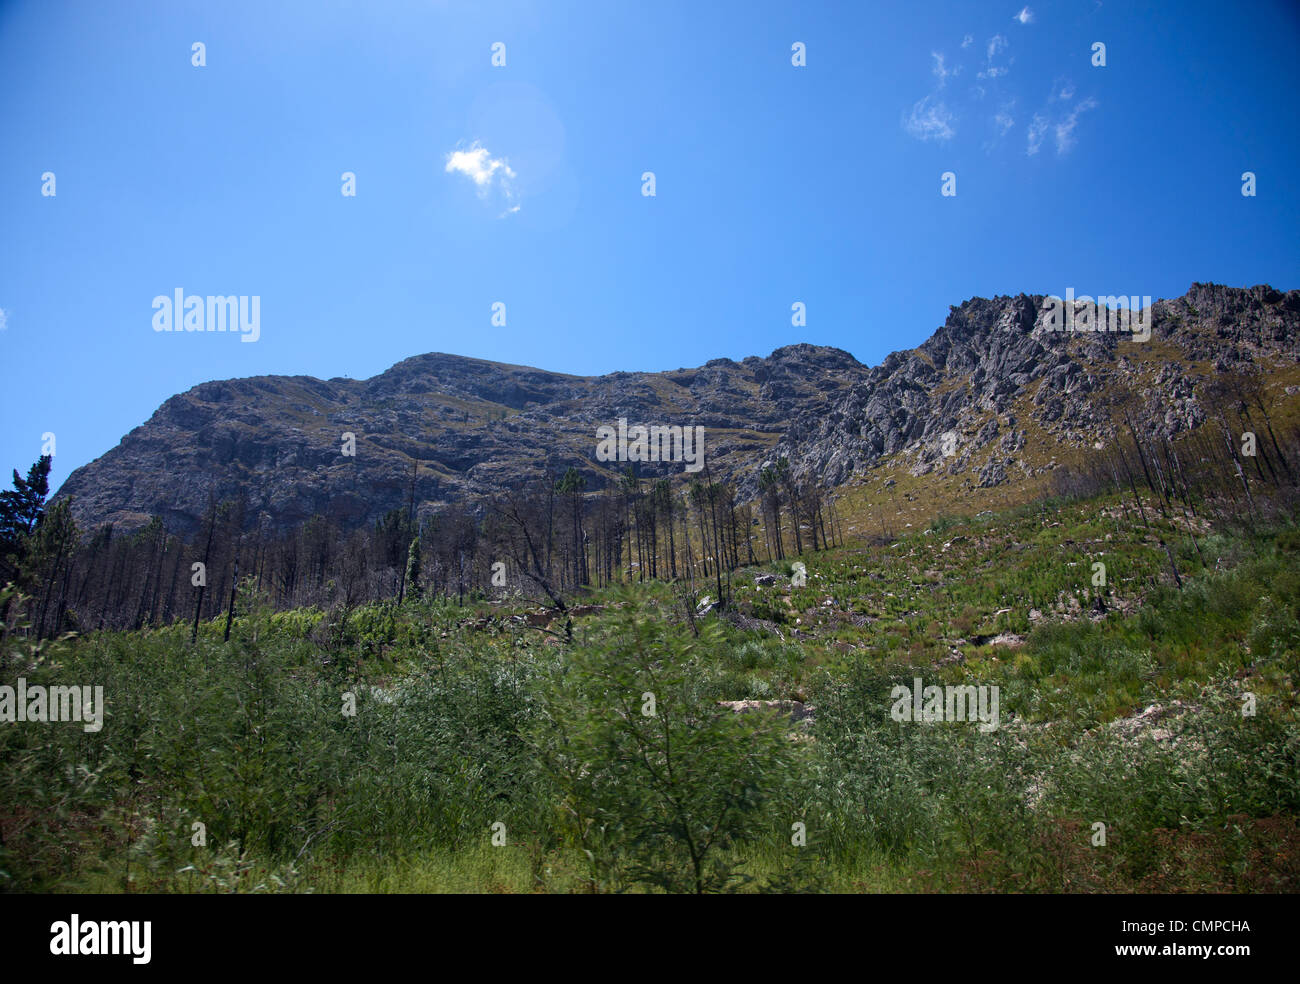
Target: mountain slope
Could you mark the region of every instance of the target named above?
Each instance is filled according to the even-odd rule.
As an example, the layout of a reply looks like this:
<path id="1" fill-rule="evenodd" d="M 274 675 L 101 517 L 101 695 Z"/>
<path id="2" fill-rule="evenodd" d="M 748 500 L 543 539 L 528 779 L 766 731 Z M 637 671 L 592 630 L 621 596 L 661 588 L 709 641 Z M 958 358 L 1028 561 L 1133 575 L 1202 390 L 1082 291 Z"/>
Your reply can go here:
<path id="1" fill-rule="evenodd" d="M 1059 457 L 1114 437 L 1109 405 L 1131 388 L 1142 425 L 1173 435 L 1205 420 L 1197 389 L 1216 372 L 1260 365 L 1281 388 L 1300 364 L 1300 292 L 1194 284 L 1183 298 L 1155 303 L 1149 313 L 1151 339 L 1140 343 L 1121 333 L 1065 333 L 1049 329 L 1050 306 L 1042 296 L 975 298 L 953 308 L 944 324 L 918 349 L 894 353 L 872 369 L 840 349 L 801 344 L 778 349 L 766 358 L 716 359 L 694 369 L 582 377 L 437 353 L 413 357 L 368 380 L 265 376 L 205 383 L 170 399 L 105 455 L 72 473 L 57 495 L 74 497 L 73 511 L 83 528 L 109 522 L 130 529 L 159 514 L 173 532 L 197 530 L 210 498 L 246 497 L 248 525 L 284 529 L 320 514 L 354 527 L 408 502 L 414 473 L 415 500 L 422 511 L 516 485 L 527 475 L 579 467 L 595 490 L 627 465 L 596 460 L 596 429 L 605 424 L 703 426 L 710 475 L 735 481 L 742 495 L 754 495 L 758 468 L 781 455 L 828 486 L 843 485 L 888 460 L 917 476 L 941 470 L 968 491 L 1041 476 Z M 641 465 L 642 475 L 681 474 L 681 463 Z M 342 454 L 346 433 L 355 434 L 355 456 Z"/>

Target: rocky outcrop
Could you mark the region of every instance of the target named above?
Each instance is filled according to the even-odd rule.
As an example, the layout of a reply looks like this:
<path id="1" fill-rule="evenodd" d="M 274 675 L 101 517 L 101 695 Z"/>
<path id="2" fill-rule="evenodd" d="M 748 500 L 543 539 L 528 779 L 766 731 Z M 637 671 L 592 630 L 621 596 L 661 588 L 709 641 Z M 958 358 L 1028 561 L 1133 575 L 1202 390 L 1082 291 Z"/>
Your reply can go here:
<path id="1" fill-rule="evenodd" d="M 1196 283 L 1182 299 L 1154 301 L 1149 314 L 1150 341 L 1140 343 L 1124 332 L 1066 332 L 1052 329 L 1050 302 L 1040 295 L 972 299 L 952 309 L 944 325 L 917 350 L 892 354 L 837 400 L 798 412 L 769 457 L 788 456 L 796 475 L 815 475 L 832 486 L 896 453 L 903 453 L 914 476 L 942 468 L 948 475 L 972 471 L 971 486 L 986 487 L 1003 482 L 1013 466 L 1028 474 L 1040 468 L 1060 449 L 1106 444 L 1116 436 L 1110 406 L 1121 393 L 1137 398 L 1132 415 L 1147 429 L 1170 437 L 1204 423 L 1205 410 L 1197 395 L 1207 380 L 1220 372 L 1295 363 L 1300 359 L 1300 291 L 1281 292 L 1267 286 L 1240 289 Z M 1013 406 L 1053 439 L 1054 446 L 1029 448 Z M 943 451 L 945 435 L 950 435 L 950 454 Z"/>
<path id="2" fill-rule="evenodd" d="M 1171 435 L 1199 425 L 1206 415 L 1198 396 L 1207 373 L 1300 359 L 1300 292 L 1195 284 L 1182 299 L 1156 301 L 1151 311 L 1152 344 L 1145 346 L 1114 333 L 1053 332 L 1042 296 L 974 298 L 952 308 L 944 324 L 918 349 L 893 353 L 872 369 L 840 349 L 804 344 L 781 347 L 765 358 L 716 359 L 694 369 L 581 377 L 436 353 L 413 357 L 368 380 L 269 376 L 208 382 L 171 398 L 104 456 L 72 473 L 57 495 L 74 497 L 73 512 L 84 529 L 110 521 L 127 530 L 160 515 L 170 530 L 186 534 L 199 528 L 210 500 L 239 499 L 247 528 L 287 529 L 320 515 L 350 527 L 372 522 L 414 495 L 420 512 L 436 511 L 457 500 L 516 487 L 529 476 L 578 468 L 594 491 L 617 477 L 628 463 L 596 460 L 596 428 L 625 418 L 629 425 L 704 426 L 709 477 L 733 481 L 742 497 L 756 496 L 758 469 L 784 455 L 797 475 L 840 486 L 894 454 L 915 474 L 968 475 L 971 487 L 987 487 L 1043 469 L 1060 448 L 1093 446 L 1114 436 L 1108 404 L 1115 392 L 1132 391 L 1141 425 Z M 643 476 L 681 474 L 683 463 L 638 465 Z M 348 433 L 355 437 L 355 455 L 344 454 Z"/>

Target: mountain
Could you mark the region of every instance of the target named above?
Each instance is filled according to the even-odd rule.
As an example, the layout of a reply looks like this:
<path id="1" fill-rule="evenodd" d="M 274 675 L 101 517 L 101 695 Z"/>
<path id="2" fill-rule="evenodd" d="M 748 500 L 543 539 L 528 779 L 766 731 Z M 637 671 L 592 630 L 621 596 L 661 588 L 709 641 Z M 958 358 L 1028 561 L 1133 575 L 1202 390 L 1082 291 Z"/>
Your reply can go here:
<path id="1" fill-rule="evenodd" d="M 604 426 L 703 426 L 709 475 L 734 481 L 743 497 L 756 494 L 758 469 L 784 455 L 797 473 L 836 487 L 857 481 L 883 466 L 914 475 L 942 474 L 967 492 L 1036 479 L 1083 448 L 1104 446 L 1116 433 L 1111 407 L 1125 397 L 1141 427 L 1173 435 L 1204 422 L 1206 381 L 1231 370 L 1264 369 L 1284 402 L 1300 389 L 1287 384 L 1300 364 L 1300 291 L 1194 284 L 1183 298 L 1156 301 L 1146 313 L 1147 342 L 1128 332 L 1057 331 L 1063 307 L 1037 294 L 972 299 L 952 308 L 943 326 L 918 348 L 891 354 L 874 369 L 836 348 L 802 344 L 781 347 L 765 358 L 715 359 L 697 368 L 581 377 L 433 352 L 407 359 L 371 379 L 264 376 L 204 383 L 169 399 L 115 448 L 69 475 L 57 497 L 73 496 L 73 513 L 83 528 L 110 522 L 129 530 L 158 514 L 175 533 L 198 529 L 210 498 L 246 497 L 248 525 L 284 529 L 321 514 L 349 527 L 372 521 L 408 501 L 413 489 L 419 511 L 516 486 L 529 475 L 578 467 L 595 491 L 628 465 L 597 459 L 597 428 Z M 643 475 L 681 474 L 682 463 L 641 465 Z M 343 454 L 346 433 L 355 434 L 355 456 Z"/>

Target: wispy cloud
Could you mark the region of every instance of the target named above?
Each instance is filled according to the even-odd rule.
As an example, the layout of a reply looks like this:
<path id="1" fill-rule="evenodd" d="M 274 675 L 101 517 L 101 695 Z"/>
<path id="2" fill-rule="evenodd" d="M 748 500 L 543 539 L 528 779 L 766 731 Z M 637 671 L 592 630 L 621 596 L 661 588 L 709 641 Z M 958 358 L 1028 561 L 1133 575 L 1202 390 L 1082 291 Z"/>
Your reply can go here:
<path id="1" fill-rule="evenodd" d="M 1049 104 L 1059 101 L 1069 101 L 1074 97 L 1076 90 L 1075 84 L 1069 79 L 1064 76 L 1058 76 L 1052 83 L 1048 98 Z"/>
<path id="2" fill-rule="evenodd" d="M 1063 74 L 1053 79 L 1037 112 L 1031 113 L 1032 105 L 1017 109 L 1017 97 L 1006 77 L 1016 61 L 1008 35 L 996 32 L 984 42 L 982 59 L 972 34 L 963 34 L 959 52 L 930 50 L 932 84 L 929 93 L 904 110 L 901 118 L 904 131 L 917 140 L 944 143 L 956 137 L 959 127 L 968 131 L 973 120 L 986 153 L 1002 145 L 1019 123 L 1024 127 L 1026 155 L 1037 156 L 1053 140 L 1057 158 L 1069 154 L 1076 145 L 1082 115 L 1099 106 L 1095 98 L 1078 99 L 1075 83 Z M 1026 5 L 1014 19 L 1024 25 L 1035 22 L 1035 13 Z M 966 84 L 949 85 L 951 81 L 973 66 L 977 72 Z"/>
<path id="3" fill-rule="evenodd" d="M 909 114 L 902 119 L 902 125 L 906 133 L 915 138 L 924 141 L 934 140 L 941 141 L 949 140 L 955 135 L 954 122 L 955 116 L 940 96 L 949 78 L 958 74 L 961 67 L 948 68 L 944 53 L 931 51 L 932 64 L 931 69 L 935 82 L 929 95 L 914 103 Z"/>
<path id="4" fill-rule="evenodd" d="M 999 137 L 1003 136 L 1014 126 L 1015 121 L 1011 114 L 1011 110 L 1014 104 L 1007 104 L 1000 108 L 994 117 L 994 123 Z"/>
<path id="5" fill-rule="evenodd" d="M 1049 131 L 1054 135 L 1057 156 L 1063 156 L 1069 153 L 1078 142 L 1075 133 L 1082 114 L 1097 107 L 1098 103 L 1094 98 L 1089 97 L 1074 104 L 1069 113 L 1053 122 L 1048 113 L 1036 113 L 1028 129 L 1027 140 L 1027 154 L 1031 156 L 1037 154 L 1041 147 L 1044 139 Z"/>
<path id="6" fill-rule="evenodd" d="M 978 73 L 976 78 L 985 79 L 994 79 L 1006 75 L 1009 71 L 1009 65 L 993 65 L 994 59 L 1009 48 L 1009 44 L 1006 38 L 1000 34 L 991 37 L 986 46 L 986 68 Z"/>
<path id="7" fill-rule="evenodd" d="M 986 153 L 996 148 L 1014 127 L 1016 122 L 1013 114 L 1017 100 L 1013 98 L 1000 102 L 997 110 L 988 121 L 988 135 L 983 144 L 983 148 Z"/>
<path id="8" fill-rule="evenodd" d="M 1065 155 L 1076 143 L 1074 132 L 1081 114 L 1096 107 L 1097 103 L 1095 99 L 1088 98 L 1076 104 L 1070 114 L 1062 121 L 1057 124 L 1055 128 L 1056 145 L 1058 155 Z"/>
<path id="9" fill-rule="evenodd" d="M 513 214 L 519 210 L 514 187 L 515 172 L 504 158 L 495 158 L 476 140 L 468 149 L 457 149 L 447 154 L 445 172 L 450 174 L 459 173 L 469 178 L 475 185 L 480 198 L 487 199 L 495 187 L 509 206 L 503 214 Z"/>
<path id="10" fill-rule="evenodd" d="M 7 330 L 8 312 L 1 308 L 0 309 L 0 332 Z"/>
<path id="11" fill-rule="evenodd" d="M 1032 156 L 1037 154 L 1041 146 L 1043 138 L 1049 127 L 1048 121 L 1042 114 L 1035 114 L 1028 128 L 1027 135 L 1027 154 Z"/>
<path id="12" fill-rule="evenodd" d="M 1012 18 L 1023 25 L 1031 24 L 1034 20 L 1034 15 L 1031 9 L 1026 5 L 1020 12 Z"/>
<path id="13" fill-rule="evenodd" d="M 933 63 L 932 73 L 938 80 L 938 87 L 943 88 L 948 77 L 957 75 L 961 68 L 946 69 L 945 64 L 945 58 L 943 54 L 931 51 L 931 55 Z"/>
<path id="14" fill-rule="evenodd" d="M 932 102 L 932 97 L 928 96 L 915 103 L 908 119 L 904 123 L 904 128 L 909 135 L 921 140 L 949 140 L 956 134 L 952 126 L 953 115 L 943 102 Z"/>

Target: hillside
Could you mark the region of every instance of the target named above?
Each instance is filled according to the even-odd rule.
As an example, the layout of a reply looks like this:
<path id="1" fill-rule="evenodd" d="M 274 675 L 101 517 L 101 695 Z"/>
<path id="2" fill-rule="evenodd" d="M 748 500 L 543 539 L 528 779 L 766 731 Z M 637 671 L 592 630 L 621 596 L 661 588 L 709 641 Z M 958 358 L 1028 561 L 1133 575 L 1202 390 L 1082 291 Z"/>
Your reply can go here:
<path id="1" fill-rule="evenodd" d="M 616 423 L 704 426 L 707 459 L 713 478 L 731 480 L 744 499 L 757 493 L 757 472 L 764 463 L 785 455 L 796 473 L 829 488 L 850 485 L 869 500 L 885 486 L 863 485 L 883 467 L 893 482 L 929 475 L 925 494 L 946 501 L 978 493 L 990 503 L 1020 501 L 1041 488 L 1050 469 L 1086 448 L 1107 445 L 1116 433 L 1110 406 L 1132 395 L 1134 416 L 1150 431 L 1168 437 L 1203 423 L 1202 381 L 1228 369 L 1265 369 L 1286 414 L 1300 373 L 1300 292 L 1195 284 L 1181 299 L 1156 301 L 1150 312 L 1150 341 L 1138 342 L 1122 334 L 1051 332 L 1043 296 L 968 299 L 920 348 L 892 354 L 873 369 L 838 349 L 799 344 L 738 362 L 717 358 L 696 369 L 581 377 L 436 353 L 415 356 L 368 380 L 270 376 L 209 382 L 173 397 L 106 454 L 72 473 L 57 494 L 73 498 L 73 514 L 83 529 L 111 522 L 128 531 L 160 516 L 170 532 L 189 535 L 199 528 L 209 497 L 246 499 L 245 526 L 283 531 L 319 515 L 350 529 L 371 523 L 414 496 L 419 514 L 516 485 L 531 475 L 577 467 L 591 489 L 600 489 L 625 465 L 595 460 L 595 428 Z M 680 473 L 680 466 L 642 465 L 644 475 Z M 344 433 L 356 435 L 356 456 L 341 454 Z"/>
<path id="2" fill-rule="evenodd" d="M 1152 526 L 1140 524 L 1127 495 L 1042 503 L 928 526 L 888 543 L 856 544 L 808 555 L 805 586 L 780 562 L 736 571 L 732 609 L 689 618 L 674 588 L 657 582 L 588 592 L 570 645 L 543 629 L 554 614 L 511 592 L 461 605 L 445 598 L 278 612 L 249 600 L 223 643 L 223 619 L 205 620 L 193 645 L 187 624 L 32 643 L 16 615 L 6 629 L 0 684 L 93 680 L 104 685 L 103 729 L 89 742 L 75 723 L 0 729 L 0 890 L 126 892 L 601 892 L 654 891 L 1293 892 L 1300 888 L 1300 736 L 1296 722 L 1300 595 L 1300 539 L 1292 521 L 1249 531 L 1224 520 L 1159 519 L 1159 496 L 1141 495 Z M 928 685 L 993 689 L 991 724 L 899 722 L 893 693 L 920 677 Z"/>

